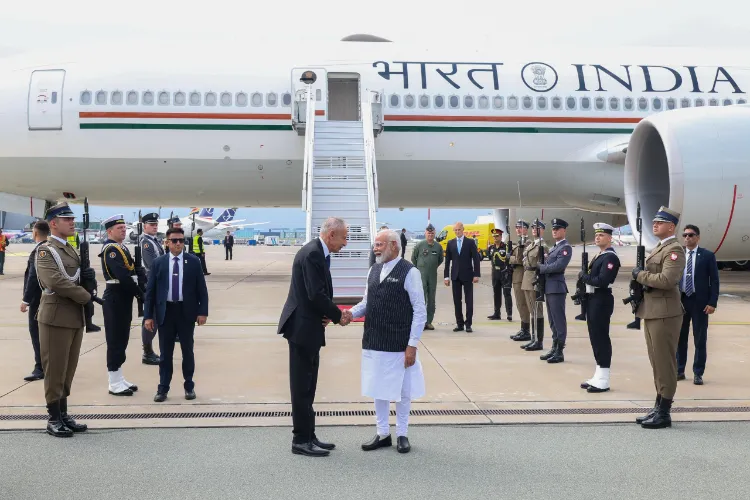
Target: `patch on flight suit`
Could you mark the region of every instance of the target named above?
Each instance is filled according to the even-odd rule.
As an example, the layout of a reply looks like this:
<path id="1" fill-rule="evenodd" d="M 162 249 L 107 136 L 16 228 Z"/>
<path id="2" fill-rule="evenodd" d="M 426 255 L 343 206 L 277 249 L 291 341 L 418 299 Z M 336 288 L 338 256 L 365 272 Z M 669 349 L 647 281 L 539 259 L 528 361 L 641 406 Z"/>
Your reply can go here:
<path id="1" fill-rule="evenodd" d="M 607 268 L 610 270 L 613 269 L 614 265 L 611 262 L 607 264 Z"/>
<path id="2" fill-rule="evenodd" d="M 674 252 L 670 254 L 670 258 L 672 261 L 676 261 L 678 257 L 676 253 L 675 254 Z"/>
<path id="3" fill-rule="evenodd" d="M 428 256 L 429 252 L 428 249 L 424 249 L 423 254 L 423 256 Z"/>
<path id="4" fill-rule="evenodd" d="M 432 255 L 437 255 L 437 251 L 436 250 L 432 250 Z"/>
<path id="5" fill-rule="evenodd" d="M 111 252 L 109 255 L 110 258 L 114 259 L 116 255 L 114 252 Z"/>
<path id="6" fill-rule="evenodd" d="M 39 257 L 44 258 L 46 255 L 46 251 L 42 250 L 39 253 Z"/>

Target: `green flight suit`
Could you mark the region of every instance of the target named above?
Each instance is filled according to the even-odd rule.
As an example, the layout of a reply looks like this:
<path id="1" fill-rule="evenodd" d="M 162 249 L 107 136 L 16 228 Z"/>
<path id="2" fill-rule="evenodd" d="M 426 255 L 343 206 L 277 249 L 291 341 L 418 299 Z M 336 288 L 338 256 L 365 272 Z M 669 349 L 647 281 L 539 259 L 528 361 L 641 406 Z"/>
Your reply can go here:
<path id="1" fill-rule="evenodd" d="M 435 302 L 437 282 L 437 269 L 443 263 L 444 257 L 442 246 L 436 241 L 431 245 L 425 240 L 420 240 L 414 247 L 411 259 L 412 264 L 416 266 L 420 272 L 426 301 L 427 319 L 428 324 L 432 323 L 436 309 Z"/>

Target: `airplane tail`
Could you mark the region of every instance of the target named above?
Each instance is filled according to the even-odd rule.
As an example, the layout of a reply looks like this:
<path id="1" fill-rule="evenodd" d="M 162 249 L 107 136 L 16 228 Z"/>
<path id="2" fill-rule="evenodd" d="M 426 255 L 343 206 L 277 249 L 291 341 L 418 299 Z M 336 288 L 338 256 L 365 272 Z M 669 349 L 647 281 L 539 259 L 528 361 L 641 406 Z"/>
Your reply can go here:
<path id="1" fill-rule="evenodd" d="M 194 207 L 193 207 L 190 212 L 189 211 L 188 217 L 193 215 L 194 214 L 198 215 L 197 214 L 199 213 L 199 209 Z"/>
<path id="2" fill-rule="evenodd" d="M 200 217 L 211 219 L 213 218 L 214 208 L 203 208 L 198 215 Z"/>
<path id="3" fill-rule="evenodd" d="M 215 221 L 217 223 L 224 223 L 232 221 L 234 218 L 237 209 L 236 207 L 234 208 L 229 208 L 224 211 Z"/>

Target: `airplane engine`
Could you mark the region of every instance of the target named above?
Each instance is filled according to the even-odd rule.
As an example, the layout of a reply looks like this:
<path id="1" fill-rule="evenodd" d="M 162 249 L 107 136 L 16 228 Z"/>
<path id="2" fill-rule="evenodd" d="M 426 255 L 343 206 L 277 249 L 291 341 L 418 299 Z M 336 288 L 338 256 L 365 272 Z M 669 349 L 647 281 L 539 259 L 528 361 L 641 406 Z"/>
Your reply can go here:
<path id="1" fill-rule="evenodd" d="M 750 106 L 736 106 L 686 108 L 664 112 L 647 117 L 637 125 L 630 139 L 626 155 L 624 176 L 626 211 L 634 236 L 638 238 L 636 220 L 637 202 L 641 204 L 644 246 L 650 251 L 659 242 L 651 230 L 653 216 L 663 204 L 681 213 L 677 236 L 682 241 L 681 234 L 685 224 L 693 224 L 699 227 L 701 235 L 700 245 L 716 253 L 718 261 L 740 261 L 750 258 L 750 203 L 744 199 L 744 190 L 750 188 Z"/>

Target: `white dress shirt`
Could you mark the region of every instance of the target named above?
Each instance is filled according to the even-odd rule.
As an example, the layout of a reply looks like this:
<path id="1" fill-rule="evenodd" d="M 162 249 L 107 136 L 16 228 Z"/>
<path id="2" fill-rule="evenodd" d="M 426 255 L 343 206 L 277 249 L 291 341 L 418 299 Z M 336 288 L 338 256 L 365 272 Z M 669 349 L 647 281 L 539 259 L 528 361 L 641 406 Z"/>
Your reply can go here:
<path id="1" fill-rule="evenodd" d="M 180 254 L 176 256 L 169 251 L 168 276 L 168 290 L 167 301 L 172 302 L 172 277 L 175 260 L 174 262 L 175 257 L 178 257 L 179 279 L 179 294 L 178 301 L 183 301 L 183 279 L 184 271 L 183 273 L 185 259 L 183 250 Z"/>
<path id="2" fill-rule="evenodd" d="M 413 310 L 413 317 L 410 332 L 409 346 L 417 347 L 427 319 L 426 308 L 420 272 L 415 266 L 409 272 L 404 282 L 404 288 L 408 293 Z M 363 317 L 366 311 L 368 287 L 366 285 L 364 296 L 361 302 L 350 309 L 354 318 Z M 390 273 L 402 257 L 398 256 L 396 258 L 384 264 L 381 270 L 379 279 L 381 283 Z M 369 275 L 373 268 L 370 268 L 367 281 L 369 282 Z"/>

